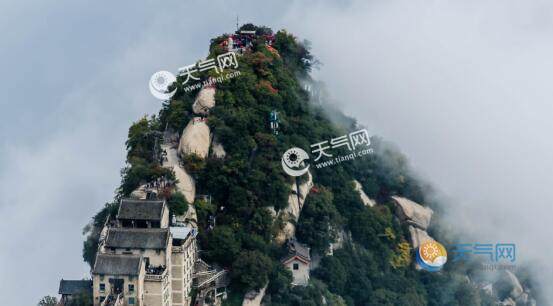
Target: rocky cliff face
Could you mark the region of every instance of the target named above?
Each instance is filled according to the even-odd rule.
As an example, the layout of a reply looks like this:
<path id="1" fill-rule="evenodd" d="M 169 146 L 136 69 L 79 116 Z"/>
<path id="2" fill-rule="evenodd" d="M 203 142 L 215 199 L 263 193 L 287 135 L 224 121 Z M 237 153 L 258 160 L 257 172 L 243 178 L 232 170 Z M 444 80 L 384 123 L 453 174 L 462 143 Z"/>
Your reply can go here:
<path id="1" fill-rule="evenodd" d="M 215 95 L 216 91 L 215 87 L 211 86 L 207 86 L 202 88 L 198 94 L 194 103 L 192 107 L 194 113 L 200 115 L 208 115 L 210 109 L 215 106 Z"/>
<path id="2" fill-rule="evenodd" d="M 195 154 L 200 157 L 205 159 L 208 155 L 211 141 L 211 135 L 209 126 L 207 124 L 205 119 L 201 117 L 194 117 L 185 128 L 180 139 L 178 150 L 180 154 L 184 156 L 192 154 Z"/>
<path id="3" fill-rule="evenodd" d="M 396 206 L 396 214 L 402 221 L 408 224 L 411 246 L 412 244 L 413 249 L 417 249 L 421 244 L 429 240 L 434 240 L 426 231 L 429 226 L 433 212 L 432 210 L 406 198 L 393 196 L 391 198 Z"/>
<path id="4" fill-rule="evenodd" d="M 430 222 L 433 212 L 432 210 L 406 198 L 395 196 L 390 197 L 396 205 L 396 211 L 400 219 L 408 223 L 423 230 L 426 230 L 430 224 Z"/>
<path id="5" fill-rule="evenodd" d="M 278 233 L 275 239 L 278 244 L 282 244 L 288 239 L 295 237 L 295 224 L 298 220 L 305 201 L 313 185 L 313 178 L 310 172 L 308 172 L 307 180 L 296 188 L 296 184 L 291 184 L 291 191 L 288 198 L 288 206 L 279 212 L 279 217 L 281 217 L 284 223 L 284 227 Z"/>
<path id="6" fill-rule="evenodd" d="M 226 152 L 223 146 L 218 140 L 216 136 L 214 136 L 212 142 L 211 151 L 211 155 L 216 158 L 223 158 L 226 156 Z"/>
<path id="7" fill-rule="evenodd" d="M 364 191 L 363 192 L 363 188 L 359 181 L 355 180 L 353 181 L 355 188 L 355 190 L 358 192 L 362 202 L 363 202 L 363 204 L 369 207 L 372 207 L 376 205 L 376 202 L 368 197 Z"/>
<path id="8" fill-rule="evenodd" d="M 502 287 L 508 289 L 508 296 L 502 301 L 501 301 L 500 305 L 511 306 L 535 306 L 536 302 L 531 296 L 529 292 L 524 289 L 516 275 L 510 271 L 506 270 L 500 273 L 500 279 L 495 283 L 493 287 Z"/>

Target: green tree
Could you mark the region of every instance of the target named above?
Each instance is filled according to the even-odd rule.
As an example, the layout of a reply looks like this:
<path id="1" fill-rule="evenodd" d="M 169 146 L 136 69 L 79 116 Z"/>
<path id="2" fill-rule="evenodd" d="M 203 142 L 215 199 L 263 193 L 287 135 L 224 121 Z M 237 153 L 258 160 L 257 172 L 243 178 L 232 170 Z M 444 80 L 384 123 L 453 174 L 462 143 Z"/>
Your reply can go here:
<path id="1" fill-rule="evenodd" d="M 154 152 L 159 151 L 159 147 L 156 147 L 156 142 L 160 144 L 161 134 L 159 131 L 159 124 L 156 119 L 149 120 L 145 117 L 143 117 L 129 128 L 128 137 L 126 143 L 128 154 L 128 158 L 133 157 L 141 158 L 149 162 L 153 162 Z"/>
<path id="2" fill-rule="evenodd" d="M 58 302 L 57 298 L 56 297 L 48 296 L 44 296 L 38 303 L 37 305 L 40 306 L 56 306 Z"/>
<path id="3" fill-rule="evenodd" d="M 268 292 L 274 295 L 281 295 L 286 293 L 289 289 L 291 283 L 293 279 L 291 271 L 282 265 L 278 264 L 274 266 L 269 278 L 270 280 L 268 288 Z"/>
<path id="4" fill-rule="evenodd" d="M 204 169 L 205 165 L 205 160 L 201 157 L 198 155 L 194 153 L 190 154 L 188 154 L 182 158 L 182 164 L 186 170 L 193 174 L 197 174 Z"/>
<path id="5" fill-rule="evenodd" d="M 328 189 L 321 187 L 318 192 L 310 194 L 305 203 L 298 222 L 297 231 L 297 236 L 299 240 L 309 245 L 314 250 L 323 253 L 328 249 L 330 243 L 334 242 L 337 234 L 337 229 L 341 223 L 341 218 L 333 204 L 333 198 L 332 194 Z"/>
<path id="6" fill-rule="evenodd" d="M 225 265 L 230 265 L 234 260 L 240 251 L 240 243 L 237 239 L 232 229 L 227 226 L 223 225 L 221 226 L 216 226 L 208 235 L 206 254 L 209 259 L 213 261 L 221 263 Z"/>
<path id="7" fill-rule="evenodd" d="M 269 280 L 269 275 L 272 271 L 273 267 L 273 263 L 271 259 L 262 253 L 257 251 L 243 251 L 237 257 L 232 266 L 232 271 L 231 275 L 232 279 L 236 281 L 240 287 L 246 290 L 258 290 L 265 286 Z"/>
<path id="8" fill-rule="evenodd" d="M 171 214 L 172 215 L 183 215 L 187 212 L 188 208 L 188 203 L 186 200 L 185 196 L 180 192 L 176 192 L 171 195 L 171 196 L 167 201 Z"/>

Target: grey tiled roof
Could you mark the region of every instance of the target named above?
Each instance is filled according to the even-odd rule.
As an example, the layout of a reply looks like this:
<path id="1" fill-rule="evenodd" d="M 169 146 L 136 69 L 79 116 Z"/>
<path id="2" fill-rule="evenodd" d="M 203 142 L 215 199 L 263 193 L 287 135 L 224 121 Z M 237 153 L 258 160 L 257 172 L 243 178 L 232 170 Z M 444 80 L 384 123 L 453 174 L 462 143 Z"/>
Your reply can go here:
<path id="1" fill-rule="evenodd" d="M 155 228 L 149 229 L 138 229 L 116 228 L 109 228 L 105 246 L 109 248 L 118 248 L 141 249 L 166 249 L 169 239 L 169 229 L 159 229 Z"/>
<path id="2" fill-rule="evenodd" d="M 97 254 L 96 261 L 93 270 L 93 274 L 116 275 L 125 275 L 138 276 L 140 272 L 142 257 L 138 255 L 125 255 L 103 254 Z"/>
<path id="3" fill-rule="evenodd" d="M 302 258 L 307 261 L 310 261 L 310 251 L 308 247 L 302 244 L 295 240 L 290 240 L 288 243 L 288 249 L 289 253 L 282 260 L 282 261 L 286 261 L 291 258 L 295 256 L 301 257 Z"/>
<path id="4" fill-rule="evenodd" d="M 92 292 L 92 281 L 90 280 L 63 280 L 63 278 L 60 282 L 59 289 L 58 293 L 62 295 L 73 295 L 81 293 L 81 292 L 90 293 Z"/>
<path id="5" fill-rule="evenodd" d="M 117 215 L 117 219 L 145 220 L 161 220 L 163 214 L 164 206 L 164 201 L 154 200 L 144 200 L 126 199 L 122 199 L 120 205 L 119 210 Z"/>

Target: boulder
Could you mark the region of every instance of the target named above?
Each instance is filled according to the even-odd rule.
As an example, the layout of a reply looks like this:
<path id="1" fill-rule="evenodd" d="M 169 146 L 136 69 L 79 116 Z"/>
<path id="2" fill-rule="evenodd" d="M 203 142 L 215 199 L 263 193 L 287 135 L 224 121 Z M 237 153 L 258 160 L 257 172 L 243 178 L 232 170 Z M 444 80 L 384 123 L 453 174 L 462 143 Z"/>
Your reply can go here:
<path id="1" fill-rule="evenodd" d="M 207 115 L 210 109 L 215 106 L 215 91 L 216 93 L 215 87 L 211 86 L 206 86 L 201 89 L 196 98 L 192 106 L 193 112 L 200 115 Z"/>
<path id="2" fill-rule="evenodd" d="M 198 117 L 194 117 L 188 124 L 185 128 L 180 139 L 178 150 L 183 155 L 195 154 L 202 158 L 207 158 L 210 146 L 211 138 L 210 130 L 205 118 Z"/>
<path id="3" fill-rule="evenodd" d="M 503 274 L 502 280 L 506 282 L 511 290 L 510 291 L 510 295 L 513 299 L 517 299 L 524 291 L 517 277 L 511 271 L 507 270 L 505 270 Z"/>
<path id="4" fill-rule="evenodd" d="M 291 193 L 289 194 L 288 205 L 284 210 L 286 212 L 293 216 L 293 217 L 296 222 L 299 218 L 300 213 L 306 198 L 310 191 L 313 186 L 312 176 L 309 171 L 307 173 L 308 177 L 307 181 L 298 186 L 296 190 L 296 184 L 291 184 Z"/>
<path id="5" fill-rule="evenodd" d="M 499 305 L 504 306 L 515 306 L 517 305 L 515 301 L 511 298 L 510 297 L 500 302 Z"/>
<path id="6" fill-rule="evenodd" d="M 276 234 L 275 241 L 278 245 L 282 245 L 285 241 L 294 237 L 295 237 L 295 224 L 289 221 L 284 221 L 284 224 L 282 229 Z"/>
<path id="7" fill-rule="evenodd" d="M 270 206 L 265 208 L 267 209 L 267 210 L 273 218 L 276 218 L 277 217 L 277 213 L 274 207 L 275 206 Z"/>
<path id="8" fill-rule="evenodd" d="M 313 186 L 312 176 L 308 170 L 308 179 L 303 183 L 296 188 L 296 184 L 291 184 L 291 190 L 288 201 L 288 206 L 280 211 L 279 212 L 279 217 L 281 217 L 284 223 L 283 227 L 277 234 L 275 238 L 276 242 L 280 244 L 284 243 L 287 239 L 293 238 L 295 235 L 295 224 L 298 220 L 306 198 L 310 191 Z"/>
<path id="9" fill-rule="evenodd" d="M 226 155 L 226 151 L 225 151 L 223 146 L 222 145 L 217 139 L 218 138 L 214 136 L 212 141 L 211 150 L 211 155 L 216 158 L 224 158 Z"/>
<path id="10" fill-rule="evenodd" d="M 401 220 L 417 227 L 423 230 L 427 229 L 430 223 L 433 212 L 431 208 L 425 207 L 406 198 L 395 196 L 391 196 L 392 199 L 396 207 L 396 212 L 398 216 Z"/>
<path id="11" fill-rule="evenodd" d="M 365 206 L 372 207 L 377 204 L 376 203 L 376 202 L 368 197 L 365 193 L 362 188 L 362 186 L 359 181 L 355 180 L 353 182 L 355 186 L 354 187 L 357 192 L 358 192 L 361 199 L 361 200 Z"/>
<path id="12" fill-rule="evenodd" d="M 435 240 L 430 236 L 429 236 L 427 232 L 418 228 L 413 226 L 408 227 L 409 231 L 412 245 L 413 249 L 416 249 L 423 243 L 430 240 Z"/>
<path id="13" fill-rule="evenodd" d="M 158 186 L 154 186 L 150 184 L 143 184 L 133 191 L 131 193 L 129 196 L 134 199 L 145 200 L 151 197 L 157 198 L 158 194 L 159 191 Z"/>
<path id="14" fill-rule="evenodd" d="M 328 255 L 333 255 L 333 253 L 334 251 L 342 248 L 344 244 L 344 242 L 348 240 L 349 236 L 348 235 L 344 229 L 341 229 L 338 233 L 336 239 L 336 241 L 330 244 L 330 249 L 329 247 Z"/>
<path id="15" fill-rule="evenodd" d="M 517 299 L 516 297 L 516 301 L 517 305 L 528 305 L 529 303 L 529 294 L 525 292 L 524 291 Z"/>
<path id="16" fill-rule="evenodd" d="M 481 290 L 482 290 L 488 294 L 491 295 L 493 295 L 494 290 L 493 288 L 493 284 L 488 282 L 484 283 L 479 286 Z"/>
<path id="17" fill-rule="evenodd" d="M 254 290 L 247 292 L 243 300 L 242 306 L 260 306 L 266 290 L 268 284 L 258 291 Z"/>
<path id="18" fill-rule="evenodd" d="M 130 197 L 131 198 L 135 199 L 144 200 L 147 198 L 146 185 L 147 184 L 143 184 L 133 191 L 131 192 Z"/>

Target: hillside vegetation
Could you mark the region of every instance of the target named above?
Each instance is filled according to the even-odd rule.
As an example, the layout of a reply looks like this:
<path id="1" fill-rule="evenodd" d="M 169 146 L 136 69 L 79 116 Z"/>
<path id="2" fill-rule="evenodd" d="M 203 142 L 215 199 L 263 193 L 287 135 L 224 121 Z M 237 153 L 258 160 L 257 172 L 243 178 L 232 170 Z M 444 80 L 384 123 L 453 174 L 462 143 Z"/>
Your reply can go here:
<path id="1" fill-rule="evenodd" d="M 231 269 L 231 297 L 225 302 L 229 305 L 236 303 L 245 292 L 268 285 L 265 301 L 267 305 L 323 305 L 323 301 L 329 305 L 492 305 L 494 299 L 465 280 L 468 267 L 448 264 L 440 274 L 415 270 L 412 260 L 413 252 L 408 241 L 408 230 L 393 214 L 390 196 L 397 195 L 431 206 L 439 214 L 440 207 L 428 198 L 430 188 L 413 175 L 404 156 L 379 137 L 371 137 L 371 146 L 376 153 L 321 169 L 310 168 L 316 191 L 309 194 L 296 226 L 296 238 L 311 247 L 312 253 L 321 257 L 319 267 L 312 272 L 310 285 L 306 287 L 291 287 L 291 273 L 279 263 L 287 250 L 275 241 L 275 236 L 282 226 L 283 220 L 273 215 L 270 210 L 279 211 L 287 206 L 291 185 L 296 181 L 281 169 L 281 154 L 291 147 L 309 148 L 310 144 L 336 137 L 361 128 L 355 120 L 342 114 L 335 108 L 323 109 L 321 104 L 312 102 L 302 82 L 312 82 L 310 75 L 314 60 L 307 45 L 286 31 L 275 32 L 274 53 L 261 41 L 255 42 L 251 50 L 238 57 L 240 76 L 217 84 L 216 104 L 207 117 L 208 126 L 227 152 L 225 158 L 208 158 L 188 157 L 184 163 L 196 181 L 197 194 L 211 194 L 211 202 L 200 200 L 188 204 L 179 193 L 167 195 L 172 210 L 182 214 L 191 204 L 196 208 L 199 228 L 198 240 L 203 260 Z M 162 167 L 157 157 L 161 152 L 162 134 L 166 129 L 180 133 L 193 117 L 192 106 L 197 92 L 185 92 L 180 84 L 175 84 L 179 90 L 173 98 L 164 104 L 158 115 L 140 119 L 130 127 L 127 142 L 127 165 L 121 172 L 122 180 L 116 199 L 97 214 L 87 229 L 88 236 L 83 251 L 85 262 L 93 263 L 100 228 L 108 215 L 116 214 L 118 199 L 126 197 L 141 184 L 161 177 L 174 178 L 172 172 Z M 354 186 L 353 180 L 358 180 L 367 196 L 379 203 L 373 207 L 364 206 Z M 226 52 L 219 45 L 227 36 L 222 35 L 211 40 L 208 59 Z M 277 136 L 269 128 L 268 114 L 275 109 L 280 115 L 280 128 Z M 326 255 L 329 244 L 336 241 L 341 232 L 350 238 L 331 255 Z M 444 244 L 449 239 L 438 228 L 433 228 L 432 236 Z M 261 33 L 273 33 L 269 28 L 244 25 Z M 216 227 L 209 231 L 210 216 L 216 216 Z M 339 122 L 330 120 L 328 109 Z M 207 79 L 211 74 L 204 72 L 201 79 Z M 323 106 L 328 103 L 323 96 Z"/>

